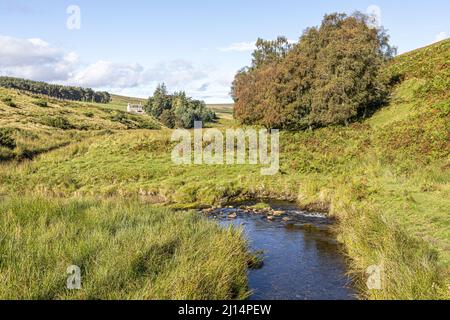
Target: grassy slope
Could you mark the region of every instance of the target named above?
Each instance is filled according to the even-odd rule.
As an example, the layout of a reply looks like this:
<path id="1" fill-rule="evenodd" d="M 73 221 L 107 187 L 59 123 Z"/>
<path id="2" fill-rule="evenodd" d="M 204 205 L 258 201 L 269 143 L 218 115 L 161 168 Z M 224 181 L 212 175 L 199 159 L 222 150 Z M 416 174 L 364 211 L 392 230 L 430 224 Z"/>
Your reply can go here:
<path id="1" fill-rule="evenodd" d="M 449 40 L 399 57 L 386 72 L 397 74 L 403 81 L 397 85 L 389 105 L 366 121 L 345 128 L 339 127 L 324 128 L 313 132 L 282 133 L 281 173 L 274 177 L 261 177 L 257 166 L 174 166 L 170 159 L 170 131 L 151 132 L 144 130 L 129 132 L 124 131 L 78 143 L 42 156 L 35 161 L 19 165 L 7 164 L 0 168 L 0 192 L 9 193 L 24 192 L 58 196 L 85 195 L 100 197 L 121 196 L 138 196 L 141 200 L 185 207 L 222 203 L 238 198 L 261 196 L 295 198 L 302 206 L 325 208 L 339 220 L 335 229 L 350 258 L 350 267 L 363 295 L 368 298 L 448 298 L 447 285 L 450 261 L 450 235 L 449 140 Z M 385 271 L 384 290 L 369 292 L 365 290 L 363 278 L 366 267 L 380 263 Z"/>
<path id="2" fill-rule="evenodd" d="M 111 101 L 108 105 L 108 107 L 124 111 L 126 111 L 126 110 L 128 103 L 135 104 L 140 104 L 144 105 L 147 101 L 147 99 L 136 98 L 123 96 L 113 94 L 112 96 L 111 94 Z"/>
<path id="3" fill-rule="evenodd" d="M 160 129 L 159 123 L 149 116 L 137 116 L 128 114 L 104 104 L 94 104 L 46 99 L 30 96 L 17 91 L 0 88 L 0 129 L 14 139 L 17 147 L 13 149 L 0 145 L 0 160 L 15 158 L 25 158 L 57 148 L 89 137 L 103 135 L 110 131 L 118 131 L 132 129 Z M 46 102 L 46 105 L 37 105 L 42 101 Z"/>
<path id="4" fill-rule="evenodd" d="M 224 119 L 233 119 L 233 104 L 210 104 L 206 106 L 216 113 L 219 118 Z"/>

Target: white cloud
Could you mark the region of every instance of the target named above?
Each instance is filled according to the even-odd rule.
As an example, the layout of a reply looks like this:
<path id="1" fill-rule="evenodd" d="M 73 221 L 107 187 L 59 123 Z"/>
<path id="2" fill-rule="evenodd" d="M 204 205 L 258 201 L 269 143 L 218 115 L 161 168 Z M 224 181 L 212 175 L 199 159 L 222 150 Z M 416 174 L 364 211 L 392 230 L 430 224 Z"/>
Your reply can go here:
<path id="1" fill-rule="evenodd" d="M 218 48 L 219 51 L 226 52 L 245 52 L 254 51 L 256 48 L 256 41 L 252 41 L 254 42 L 236 42 L 231 44 L 231 45 L 224 47 Z M 288 44 L 294 44 L 298 42 L 296 40 L 288 39 Z"/>
<path id="2" fill-rule="evenodd" d="M 48 43 L 40 39 L 20 39 L 4 36 L 0 36 L 0 54 L 2 66 L 6 66 L 10 67 L 22 65 L 28 65 L 32 63 L 40 64 L 45 63 L 51 63 L 61 59 L 63 55 L 60 50 L 50 47 Z"/>
<path id="3" fill-rule="evenodd" d="M 240 52 L 253 51 L 256 47 L 256 43 L 255 41 L 253 42 L 237 42 L 230 45 L 226 47 L 218 48 L 219 51 L 226 52 L 233 52 L 231 51 Z"/>
<path id="4" fill-rule="evenodd" d="M 184 60 L 177 60 L 159 63 L 147 69 L 137 63 L 133 64 L 119 63 L 102 60 L 82 68 L 78 69 L 70 79 L 66 83 L 73 85 L 97 88 L 111 88 L 117 90 L 140 87 L 146 87 L 147 90 L 158 83 L 164 82 L 170 90 L 182 90 L 191 85 L 195 87 L 198 81 L 205 81 L 209 73 L 212 69 L 207 66 L 199 66 Z"/>
<path id="5" fill-rule="evenodd" d="M 46 81 L 62 80 L 66 80 L 70 75 L 73 70 L 73 65 L 78 59 L 75 53 L 67 53 L 57 48 L 53 47 L 49 44 L 41 39 L 21 39 L 5 36 L 0 36 L 0 73 L 6 75 L 10 75 Z"/>
<path id="6" fill-rule="evenodd" d="M 177 80 L 176 74 L 180 74 L 176 70 L 169 67 L 175 63 L 168 62 L 147 70 L 151 75 L 144 77 L 146 82 L 138 86 L 131 88 L 104 88 L 111 92 L 127 96 L 132 96 L 146 98 L 152 94 L 158 83 L 163 82 L 167 85 L 169 91 L 176 91 L 183 90 L 190 96 L 211 103 L 228 103 L 232 101 L 229 95 L 231 83 L 234 77 L 234 73 L 228 70 L 210 66 L 198 66 L 194 64 L 190 64 L 194 70 L 199 70 L 193 72 L 192 76 L 185 79 L 181 73 Z M 151 73 L 152 70 L 156 73 Z M 160 73 L 156 72 L 158 69 Z"/>
<path id="7" fill-rule="evenodd" d="M 101 60 L 86 67 L 74 73 L 74 76 L 67 81 L 72 84 L 87 87 L 92 87 L 96 88 L 103 87 L 109 87 L 111 86 L 124 88 L 125 87 L 135 87 L 139 85 L 143 76 L 144 68 L 138 64 L 131 64 L 117 63 Z"/>
<path id="8" fill-rule="evenodd" d="M 148 69 L 145 73 L 145 80 L 150 81 L 154 81 L 165 82 L 169 88 L 172 87 L 178 90 L 192 82 L 203 80 L 208 77 L 209 73 L 213 71 L 212 66 L 197 65 L 189 61 L 180 59 L 161 63 L 160 63 Z"/>
<path id="9" fill-rule="evenodd" d="M 380 27 L 382 24 L 382 11 L 380 7 L 372 4 L 367 8 L 366 12 L 369 16 L 370 18 L 369 25 L 373 27 Z"/>
<path id="10" fill-rule="evenodd" d="M 230 72 L 226 69 L 219 66 L 205 65 L 199 65 L 183 60 L 177 60 L 172 62 L 162 63 L 147 70 L 148 75 L 146 78 L 147 81 L 153 81 L 153 85 L 156 86 L 157 82 L 165 82 L 169 90 L 174 91 L 184 90 L 187 94 L 197 99 L 205 100 L 207 102 L 223 103 L 232 101 L 229 95 L 231 83 L 234 77 L 234 73 Z"/>
<path id="11" fill-rule="evenodd" d="M 64 60 L 68 62 L 69 63 L 73 63 L 73 64 L 78 62 L 79 60 L 79 55 L 74 52 L 69 52 L 68 54 L 64 56 Z"/>
<path id="12" fill-rule="evenodd" d="M 22 39 L 4 36 L 0 36 L 0 75 L 5 75 L 62 84 L 89 87 L 98 90 L 106 90 L 112 92 L 148 97 L 159 82 L 165 82 L 170 91 L 183 90 L 196 98 L 208 97 L 214 101 L 215 97 L 221 99 L 228 97 L 229 87 L 234 75 L 221 70 L 214 66 L 196 64 L 186 60 L 177 60 L 162 62 L 146 68 L 137 63 L 124 63 L 101 60 L 96 62 L 86 64 L 81 62 L 79 56 L 74 52 L 67 52 L 48 43 L 41 39 Z"/>
<path id="13" fill-rule="evenodd" d="M 445 32 L 442 32 L 438 33 L 435 37 L 435 41 L 433 42 L 439 42 L 448 38 L 447 33 Z"/>

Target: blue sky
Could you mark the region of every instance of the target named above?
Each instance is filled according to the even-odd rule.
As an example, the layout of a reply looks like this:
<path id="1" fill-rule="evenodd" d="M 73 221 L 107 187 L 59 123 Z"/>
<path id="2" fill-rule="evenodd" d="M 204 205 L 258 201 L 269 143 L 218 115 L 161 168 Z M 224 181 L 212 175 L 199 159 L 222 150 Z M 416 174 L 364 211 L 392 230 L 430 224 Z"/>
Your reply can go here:
<path id="1" fill-rule="evenodd" d="M 400 52 L 405 52 L 448 37 L 450 33 L 450 0 L 415 1 L 355 0 L 340 1 L 320 0 L 313 1 L 289 0 L 178 0 L 152 1 L 92 0 L 72 1 L 36 0 L 0 0 L 0 74 L 19 76 L 60 83 L 87 86 L 116 93 L 144 97 L 150 95 L 158 82 L 164 81 L 171 90 L 186 90 L 188 94 L 212 102 L 228 102 L 230 84 L 236 71 L 251 62 L 252 43 L 259 37 L 270 39 L 282 34 L 296 41 L 306 27 L 319 25 L 324 14 L 334 12 L 352 13 L 357 10 L 364 12 L 369 8 L 379 8 L 379 20 L 389 31 L 392 43 L 398 47 Z M 66 12 L 69 5 L 77 5 L 80 9 L 80 29 L 67 29 L 67 20 L 72 16 Z"/>

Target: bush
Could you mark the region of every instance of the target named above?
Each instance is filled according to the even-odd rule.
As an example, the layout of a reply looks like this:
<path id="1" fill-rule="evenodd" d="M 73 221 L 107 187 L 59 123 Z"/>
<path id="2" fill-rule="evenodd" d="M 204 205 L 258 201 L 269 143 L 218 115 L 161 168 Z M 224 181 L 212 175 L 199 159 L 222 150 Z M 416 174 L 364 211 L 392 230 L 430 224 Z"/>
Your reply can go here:
<path id="1" fill-rule="evenodd" d="M 161 115 L 160 120 L 162 124 L 169 128 L 174 128 L 175 126 L 175 116 L 172 110 L 164 110 Z"/>
<path id="2" fill-rule="evenodd" d="M 189 129 L 194 127 L 194 122 L 197 121 L 210 122 L 216 119 L 215 113 L 205 107 L 206 105 L 203 101 L 195 100 L 186 96 L 185 92 L 177 92 L 172 95 L 168 94 L 167 90 L 164 84 L 161 84 L 155 91 L 153 97 L 150 97 L 145 107 L 146 112 L 158 119 L 166 126 L 170 128 L 176 127 Z"/>
<path id="3" fill-rule="evenodd" d="M 7 148 L 0 146 L 0 161 L 6 161 L 14 159 L 16 155 L 15 154 L 13 151 Z"/>
<path id="4" fill-rule="evenodd" d="M 66 119 L 67 118 L 60 116 L 56 116 L 58 117 L 44 117 L 41 123 L 50 127 L 52 127 L 64 130 L 68 130 L 76 128 Z"/>
<path id="5" fill-rule="evenodd" d="M 44 107 L 48 107 L 48 105 L 47 101 L 41 99 L 39 100 L 33 101 L 33 104 L 37 105 L 35 106 Z"/>
<path id="6" fill-rule="evenodd" d="M 9 97 L 5 97 L 0 100 L 6 105 L 13 108 L 15 108 L 18 106 L 11 100 L 13 99 Z"/>
<path id="7" fill-rule="evenodd" d="M 0 128 L 0 147 L 3 147 L 12 150 L 16 148 L 16 144 L 11 134 L 11 130 L 9 129 L 2 128 L 1 130 Z"/>
<path id="8" fill-rule="evenodd" d="M 351 16 L 343 14 L 333 14 L 325 16 L 321 26 L 308 29 L 300 39 L 299 43 L 292 47 L 287 46 L 281 37 L 278 41 L 269 42 L 259 41 L 260 45 L 252 56 L 257 57 L 266 57 L 262 59 L 254 59 L 251 67 L 242 70 L 236 75 L 232 90 L 232 95 L 235 101 L 235 117 L 244 124 L 257 124 L 272 128 L 298 129 L 348 123 L 357 119 L 366 117 L 385 102 L 389 93 L 389 84 L 391 80 L 382 75 L 381 71 L 387 61 L 394 55 L 395 51 L 389 44 L 389 38 L 383 29 L 370 26 L 368 17 L 358 12 Z"/>
<path id="9" fill-rule="evenodd" d="M 144 117 L 127 113 L 123 111 L 114 111 L 109 117 L 110 121 L 118 122 L 124 125 L 129 129 L 147 129 L 151 130 L 155 129 L 159 129 L 159 126 L 151 119 Z"/>

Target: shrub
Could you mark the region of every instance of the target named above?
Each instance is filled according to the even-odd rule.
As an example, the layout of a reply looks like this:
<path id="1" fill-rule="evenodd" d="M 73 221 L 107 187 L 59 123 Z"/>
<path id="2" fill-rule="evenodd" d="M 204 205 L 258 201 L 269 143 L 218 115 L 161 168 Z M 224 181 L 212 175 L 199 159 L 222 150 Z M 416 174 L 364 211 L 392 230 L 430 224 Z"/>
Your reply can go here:
<path id="1" fill-rule="evenodd" d="M 5 97 L 0 100 L 6 105 L 13 108 L 15 108 L 18 106 L 11 100 L 13 99 L 9 97 Z"/>
<path id="2" fill-rule="evenodd" d="M 153 96 L 149 98 L 145 107 L 146 112 L 158 119 L 165 125 L 170 128 L 179 127 L 188 129 L 194 127 L 194 122 L 197 121 L 210 122 L 216 119 L 215 113 L 206 108 L 206 104 L 202 101 L 193 99 L 186 96 L 185 92 L 177 92 L 173 94 L 169 94 L 164 84 L 160 84 L 156 89 Z"/>
<path id="3" fill-rule="evenodd" d="M 175 116 L 172 110 L 164 110 L 161 115 L 160 120 L 162 124 L 169 128 L 174 128 L 175 126 Z"/>
<path id="4" fill-rule="evenodd" d="M 11 150 L 7 148 L 0 146 L 0 161 L 6 161 L 11 160 L 15 158 L 15 153 Z"/>
<path id="5" fill-rule="evenodd" d="M 16 148 L 16 144 L 11 134 L 11 130 L 9 129 L 1 128 L 0 131 L 0 147 L 4 147 L 8 149 L 12 150 Z"/>
<path id="6" fill-rule="evenodd" d="M 68 130 L 76 128 L 69 122 L 69 120 L 64 117 L 60 116 L 56 116 L 58 117 L 44 117 L 41 123 L 48 126 L 64 130 Z"/>
<path id="7" fill-rule="evenodd" d="M 122 111 L 114 111 L 114 113 L 109 116 L 110 121 L 118 122 L 124 125 L 129 129 L 148 129 L 150 130 L 155 129 L 159 129 L 159 126 L 151 119 L 144 117 L 127 113 Z"/>
<path id="8" fill-rule="evenodd" d="M 40 99 L 41 100 L 37 100 L 33 101 L 33 104 L 37 105 L 35 106 L 44 107 L 48 107 L 48 105 L 47 101 Z"/>

